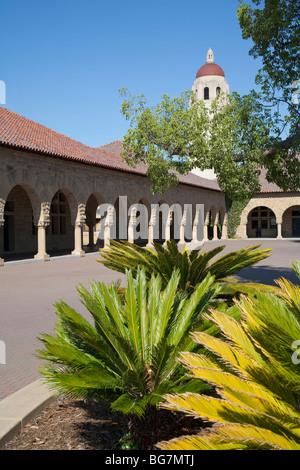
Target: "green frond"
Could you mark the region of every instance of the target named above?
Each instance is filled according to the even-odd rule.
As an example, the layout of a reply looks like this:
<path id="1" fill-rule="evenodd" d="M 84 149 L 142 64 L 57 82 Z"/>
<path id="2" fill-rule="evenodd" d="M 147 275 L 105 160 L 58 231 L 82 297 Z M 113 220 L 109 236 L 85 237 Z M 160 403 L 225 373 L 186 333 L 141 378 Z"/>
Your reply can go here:
<path id="1" fill-rule="evenodd" d="M 189 372 L 193 379 L 203 381 L 214 387 L 217 393 L 217 398 L 193 393 L 167 394 L 161 406 L 212 422 L 213 426 L 197 436 L 186 436 L 158 444 L 159 448 L 172 450 L 179 449 L 219 449 L 223 448 L 250 449 L 271 449 L 300 450 L 300 415 L 299 411 L 300 393 L 300 374 L 299 365 L 292 362 L 292 344 L 295 339 L 300 337 L 300 325 L 297 311 L 298 287 L 285 280 L 280 280 L 275 290 L 259 289 L 255 292 L 250 289 L 248 296 L 242 295 L 235 303 L 234 313 L 236 308 L 240 310 L 241 322 L 226 314 L 226 309 L 212 310 L 210 316 L 206 315 L 221 331 L 221 337 L 213 337 L 203 332 L 196 331 L 191 333 L 193 340 L 211 352 L 212 357 L 194 352 L 180 352 L 179 361 Z"/>
<path id="2" fill-rule="evenodd" d="M 281 436 L 269 430 L 260 428 L 253 426 L 247 426 L 236 424 L 226 425 L 216 427 L 213 431 L 196 436 L 184 436 L 180 438 L 176 438 L 170 441 L 159 443 L 158 447 L 162 450 L 239 450 L 299 450 L 299 447 L 290 439 L 283 435 Z"/>
<path id="3" fill-rule="evenodd" d="M 165 285 L 160 274 L 148 276 L 144 267 L 137 266 L 135 278 L 131 270 L 125 269 L 127 283 L 125 291 L 121 293 L 117 284 L 106 285 L 101 282 L 93 282 L 89 284 L 89 290 L 81 285 L 77 288 L 83 304 L 91 316 L 92 322 L 62 301 L 56 304 L 56 312 L 58 319 L 53 335 L 42 334 L 40 338 L 44 348 L 39 350 L 37 354 L 47 364 L 40 370 L 45 380 L 52 388 L 72 395 L 108 399 L 116 409 L 123 409 L 136 414 L 143 413 L 146 408 L 163 400 L 163 394 L 169 391 L 193 390 L 201 392 L 210 388 L 206 383 L 194 380 L 187 376 L 186 371 L 176 359 L 179 352 L 179 346 L 196 345 L 189 336 L 190 331 L 199 323 L 200 317 L 219 288 L 212 277 L 207 276 L 193 294 L 191 304 L 189 296 L 182 292 L 178 292 L 180 277 L 179 271 L 173 270 L 169 280 Z"/>
<path id="4" fill-rule="evenodd" d="M 202 282 L 209 273 L 214 276 L 216 280 L 228 283 L 228 277 L 235 274 L 245 267 L 249 267 L 266 258 L 271 255 L 271 250 L 267 249 L 259 249 L 260 245 L 253 245 L 231 253 L 222 256 L 216 260 L 212 261 L 214 257 L 220 253 L 226 246 L 217 247 L 208 252 L 201 251 L 201 246 L 190 252 L 185 247 L 180 253 L 177 244 L 174 240 L 167 241 L 166 248 L 155 242 L 151 248 L 143 248 L 126 241 L 120 242 L 112 240 L 109 249 L 105 249 L 101 250 L 101 258 L 97 261 L 109 268 L 125 274 L 126 269 L 131 269 L 134 278 L 136 277 L 138 266 L 144 267 L 148 281 L 153 273 L 161 276 L 164 288 L 169 281 L 174 270 L 179 270 L 180 274 L 179 289 L 192 292 L 198 283 Z"/>
<path id="5" fill-rule="evenodd" d="M 230 442 L 229 444 L 213 442 L 211 438 L 206 439 L 205 436 L 195 435 L 190 435 L 188 436 L 184 436 L 177 438 L 175 438 L 169 441 L 164 441 L 157 444 L 157 447 L 162 450 L 181 451 L 193 450 L 197 451 L 202 450 L 210 451 L 213 450 L 217 450 L 221 451 L 228 450 L 244 449 L 246 447 L 241 444 L 234 444 Z"/>
<path id="6" fill-rule="evenodd" d="M 134 414 L 141 418 L 144 414 L 147 406 L 147 401 L 137 397 L 131 395 L 127 393 L 123 393 L 125 394 L 120 395 L 116 400 L 111 403 L 111 409 L 114 411 L 119 411 L 125 414 Z"/>
<path id="7" fill-rule="evenodd" d="M 297 261 L 293 261 L 292 260 L 291 265 L 298 278 L 300 279 L 300 261 L 298 260 Z"/>

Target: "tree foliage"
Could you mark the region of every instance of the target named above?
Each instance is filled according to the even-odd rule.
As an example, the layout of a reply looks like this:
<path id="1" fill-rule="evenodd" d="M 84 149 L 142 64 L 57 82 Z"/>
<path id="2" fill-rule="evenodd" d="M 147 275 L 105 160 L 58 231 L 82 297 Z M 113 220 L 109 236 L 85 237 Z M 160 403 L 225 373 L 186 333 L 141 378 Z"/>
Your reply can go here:
<path id="1" fill-rule="evenodd" d="M 127 164 L 134 165 L 144 161 L 148 166 L 148 175 L 152 182 L 152 191 L 161 193 L 179 181 L 179 174 L 186 174 L 194 168 L 202 170 L 214 168 L 221 190 L 232 199 L 245 199 L 260 189 L 259 175 L 262 168 L 267 169 L 267 179 L 277 184 L 283 189 L 297 190 L 300 186 L 300 164 L 297 154 L 299 150 L 299 125 L 300 113 L 293 87 L 299 78 L 299 37 L 300 11 L 296 2 L 289 0 L 252 0 L 256 8 L 252 8 L 241 0 L 241 4 L 237 12 L 244 39 L 252 38 L 253 44 L 250 52 L 255 58 L 261 57 L 263 65 L 256 78 L 256 83 L 260 88 L 259 92 L 252 90 L 246 95 L 242 96 L 235 92 L 228 96 L 219 95 L 209 109 L 189 91 L 184 92 L 177 98 L 171 98 L 167 95 L 163 96 L 160 103 L 150 107 L 144 95 L 133 96 L 125 89 L 120 90 L 124 99 L 121 110 L 125 118 L 130 121 L 129 129 L 124 138 L 124 150 L 123 155 Z"/>
<path id="2" fill-rule="evenodd" d="M 300 168 L 299 159 L 300 127 L 299 87 L 300 71 L 300 14 L 299 3 L 292 0 L 252 0 L 252 5 L 247 4 L 244 0 L 239 0 L 241 4 L 238 9 L 237 13 L 243 39 L 252 39 L 252 46 L 249 52 L 255 59 L 260 58 L 262 62 L 262 67 L 256 75 L 256 84 L 260 86 L 260 92 L 256 100 L 270 110 L 275 127 L 274 142 L 264 153 L 263 165 L 267 168 L 270 181 L 274 181 L 284 190 L 290 189 L 295 190 L 299 188 L 299 174 Z"/>

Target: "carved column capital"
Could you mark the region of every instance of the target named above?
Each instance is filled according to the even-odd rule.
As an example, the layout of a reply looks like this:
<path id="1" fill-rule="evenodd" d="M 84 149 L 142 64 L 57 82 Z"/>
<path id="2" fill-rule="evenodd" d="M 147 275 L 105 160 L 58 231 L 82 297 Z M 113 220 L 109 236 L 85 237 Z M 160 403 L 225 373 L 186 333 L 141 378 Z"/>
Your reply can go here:
<path id="1" fill-rule="evenodd" d="M 44 227 L 44 228 L 50 225 L 50 221 L 51 221 L 50 217 L 50 213 L 51 203 L 46 201 L 45 201 L 41 203 L 41 208 L 40 217 L 37 226 L 40 227 Z"/>
<path id="2" fill-rule="evenodd" d="M 182 226 L 185 226 L 187 222 L 187 215 L 186 211 L 184 211 L 182 216 L 181 223 Z"/>
<path id="3" fill-rule="evenodd" d="M 137 225 L 137 208 L 133 207 L 135 208 L 132 208 L 130 215 L 129 223 L 130 227 L 131 225 L 132 227 Z"/>
<path id="4" fill-rule="evenodd" d="M 105 223 L 104 225 L 105 227 L 109 227 L 113 226 L 114 222 L 114 216 L 115 210 L 113 206 L 109 206 L 107 210 L 107 215 L 105 219 Z"/>
<path id="5" fill-rule="evenodd" d="M 79 203 L 78 206 L 77 216 L 75 222 L 75 227 L 81 227 L 85 225 L 86 219 L 86 204 L 82 203 Z"/>
<path id="6" fill-rule="evenodd" d="M 149 223 L 150 226 L 155 226 L 157 222 L 157 213 L 156 209 L 153 208 L 151 211 L 151 215 Z"/>

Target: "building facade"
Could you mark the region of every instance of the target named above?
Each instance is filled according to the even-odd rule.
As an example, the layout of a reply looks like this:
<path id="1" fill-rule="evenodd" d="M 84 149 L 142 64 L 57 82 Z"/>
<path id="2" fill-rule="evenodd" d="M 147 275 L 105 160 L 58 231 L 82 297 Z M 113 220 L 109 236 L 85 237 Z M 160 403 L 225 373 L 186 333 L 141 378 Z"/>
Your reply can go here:
<path id="1" fill-rule="evenodd" d="M 111 238 L 128 240 L 132 242 L 148 245 L 155 241 L 163 242 L 174 237 L 179 243 L 227 239 L 227 217 L 225 197 L 221 192 L 212 169 L 204 173 L 196 170 L 185 176 L 179 175 L 179 184 L 161 195 L 152 195 L 150 182 L 146 175 L 147 167 L 142 163 L 133 168 L 124 163 L 121 156 L 122 144 L 119 140 L 97 148 L 90 147 L 56 132 L 0 106 L 0 265 L 4 266 L 4 261 L 17 257 L 49 260 L 52 254 L 70 253 L 76 256 L 84 256 L 86 252 L 108 244 Z M 300 237 L 300 193 L 284 193 L 276 185 L 268 184 L 263 172 L 261 178 L 261 192 L 253 197 L 242 212 L 240 224 L 235 235 L 239 238 L 273 238 Z M 199 99 L 203 99 L 208 106 L 218 93 L 230 91 L 222 68 L 215 63 L 211 48 L 207 54 L 207 62 L 198 70 L 193 88 Z M 120 227 L 120 213 L 125 214 Z M 146 228 L 141 236 L 140 225 Z"/>
<path id="2" fill-rule="evenodd" d="M 183 227 L 186 222 L 187 214 L 184 207 L 189 209 L 191 231 L 187 234 L 179 230 L 179 242 L 226 238 L 226 220 L 225 199 L 216 182 L 201 178 L 193 174 L 180 177 L 180 183 L 167 191 L 161 196 L 153 195 L 150 188 L 151 184 L 146 175 L 147 168 L 143 165 L 132 168 L 126 165 L 121 159 L 122 141 L 117 141 L 99 148 L 91 148 L 8 110 L 0 106 L 0 252 L 1 264 L 12 257 L 33 257 L 37 259 L 48 260 L 51 254 L 60 253 L 71 253 L 77 256 L 83 256 L 88 249 L 108 244 L 110 238 L 122 239 L 148 244 L 154 240 L 152 227 L 158 224 L 159 230 L 157 241 L 164 242 L 172 237 L 172 228 L 176 217 L 176 223 Z M 146 209 L 145 214 L 148 231 L 144 239 L 140 240 L 137 224 L 139 215 L 135 209 L 134 204 L 142 204 Z M 122 229 L 122 238 L 119 233 L 121 228 L 114 219 L 121 210 L 127 214 L 127 227 Z M 180 221 L 174 211 L 173 205 L 181 206 L 182 210 Z M 204 211 L 199 218 L 199 205 L 204 206 Z M 162 217 L 166 212 L 161 209 L 169 207 L 168 217 Z M 106 210 L 99 215 L 99 206 Z M 127 206 L 121 208 L 120 203 Z M 203 218 L 204 228 L 201 224 Z"/>

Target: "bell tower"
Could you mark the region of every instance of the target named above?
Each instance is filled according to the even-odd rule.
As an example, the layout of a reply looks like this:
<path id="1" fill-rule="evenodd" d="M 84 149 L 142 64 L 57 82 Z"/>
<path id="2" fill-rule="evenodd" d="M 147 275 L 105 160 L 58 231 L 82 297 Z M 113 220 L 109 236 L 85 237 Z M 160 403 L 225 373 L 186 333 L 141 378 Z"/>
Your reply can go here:
<path id="1" fill-rule="evenodd" d="M 198 100 L 203 100 L 207 106 L 210 106 L 212 102 L 216 97 L 219 94 L 223 92 L 227 94 L 229 91 L 229 86 L 225 77 L 225 73 L 221 67 L 215 63 L 214 58 L 214 53 L 210 47 L 207 53 L 206 63 L 202 66 L 200 68 L 197 73 L 196 78 L 192 87 L 192 91 L 194 91 Z"/>
<path id="2" fill-rule="evenodd" d="M 208 108 L 210 107 L 213 100 L 221 93 L 229 94 L 229 86 L 225 77 L 225 73 L 221 67 L 215 63 L 213 50 L 209 48 L 206 59 L 206 63 L 200 67 L 196 75 L 196 77 L 192 87 L 192 90 L 195 94 L 197 100 L 202 100 Z M 201 171 L 195 168 L 192 172 L 204 178 L 211 179 L 216 179 L 216 176 L 213 170 L 207 170 Z"/>

